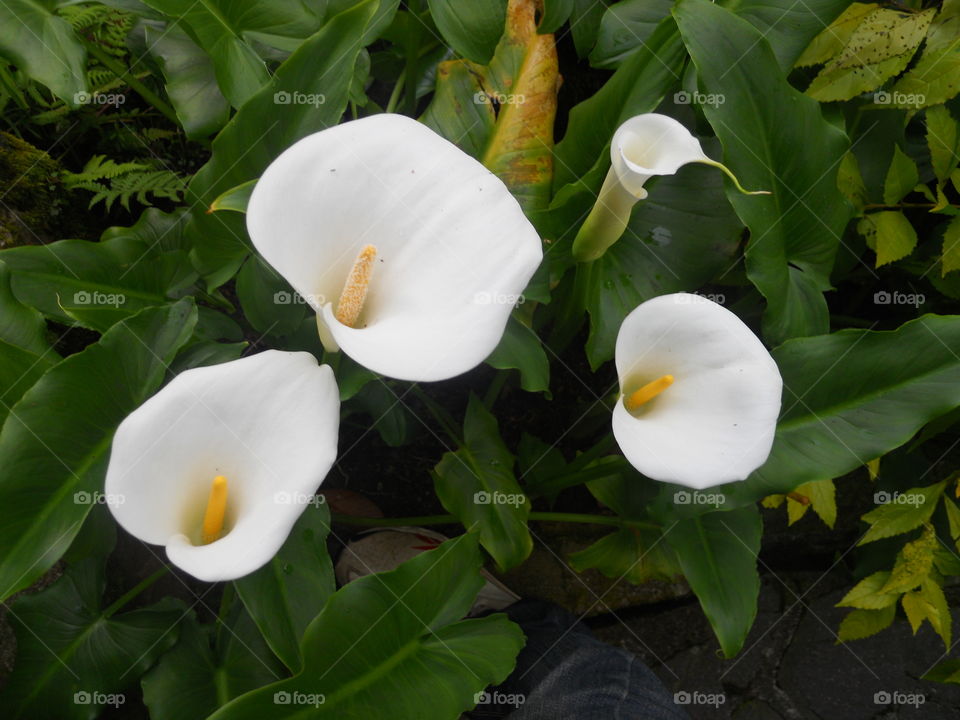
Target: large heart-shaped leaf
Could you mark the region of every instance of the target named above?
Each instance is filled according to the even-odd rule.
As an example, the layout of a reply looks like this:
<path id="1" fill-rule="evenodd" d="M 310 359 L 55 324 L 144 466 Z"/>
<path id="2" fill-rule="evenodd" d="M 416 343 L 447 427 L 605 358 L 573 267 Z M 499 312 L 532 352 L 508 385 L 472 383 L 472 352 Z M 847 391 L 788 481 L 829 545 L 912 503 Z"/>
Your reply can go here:
<path id="1" fill-rule="evenodd" d="M 476 0 L 466 3 L 455 0 L 428 0 L 431 15 L 439 31 L 454 50 L 465 58 L 478 63 L 488 63 L 503 32 L 506 15 L 507 0 Z"/>
<path id="2" fill-rule="evenodd" d="M 718 511 L 680 520 L 665 534 L 666 540 L 675 553 L 684 575 L 697 596 L 726 657 L 732 657 L 741 649 L 756 615 L 760 583 L 757 568 L 757 561 L 762 531 L 762 523 L 757 506 L 751 505 L 730 512 Z"/>
<path id="3" fill-rule="evenodd" d="M 252 574 L 235 581 L 235 586 L 244 604 L 276 655 L 294 672 L 301 668 L 300 641 L 309 623 L 316 617 L 335 588 L 333 569 L 326 545 L 326 538 L 329 531 L 329 512 L 325 504 L 309 508 L 302 514 L 284 545 L 269 563 Z"/>
<path id="4" fill-rule="evenodd" d="M 35 308 L 56 321 L 71 325 L 76 324 L 103 332 L 120 320 L 134 314 L 144 308 L 168 303 L 172 294 L 189 287 L 196 277 L 185 252 L 177 250 L 159 253 L 136 237 L 117 237 L 95 243 L 82 240 L 63 240 L 43 246 L 25 246 L 6 250 L 2 256 L 11 271 L 12 290 L 22 302 Z"/>
<path id="5" fill-rule="evenodd" d="M 61 556 L 79 530 L 102 486 L 111 439 L 116 426 L 159 387 L 168 365 L 191 334 L 198 314 L 190 299 L 165 307 L 147 309 L 115 325 L 96 343 L 62 361 L 39 379 L 12 409 L 0 435 L 0 464 L 4 469 L 0 481 L 0 600 L 31 584 Z"/>
<path id="6" fill-rule="evenodd" d="M 822 118 L 819 104 L 792 88 L 784 78 L 767 41 L 752 25 L 707 0 L 682 0 L 673 11 L 705 92 L 724 96 L 725 102 L 704 105 L 702 109 L 724 147 L 725 161 L 746 188 L 772 191 L 771 196 L 744 196 L 728 185 L 729 200 L 752 233 L 746 251 L 747 275 L 768 301 L 763 324 L 765 337 L 773 344 L 791 337 L 820 334 L 829 330 L 829 314 L 822 292 L 830 288 L 830 275 L 840 238 L 852 210 L 836 188 L 837 171 L 848 144 L 844 134 Z"/>
<path id="7" fill-rule="evenodd" d="M 179 601 L 167 598 L 152 606 L 116 615 L 114 607 L 102 608 L 101 601 L 105 586 L 104 559 L 102 555 L 84 560 L 70 567 L 54 585 L 39 593 L 22 597 L 13 602 L 9 617 L 17 633 L 17 656 L 15 666 L 0 700 L 6 718 L 37 720 L 92 720 L 111 704 L 115 709 L 126 703 L 125 689 L 132 685 L 177 638 L 177 625 L 186 610 Z"/>
<path id="8" fill-rule="evenodd" d="M 284 678 L 284 669 L 265 643 L 256 626 L 241 604 L 236 603 L 225 620 L 217 626 L 201 626 L 191 613 L 180 622 L 178 641 L 142 679 L 144 702 L 149 710 L 151 720 L 183 720 L 187 718 L 205 718 L 232 698 Z"/>
<path id="9" fill-rule="evenodd" d="M 520 629 L 500 613 L 473 620 L 463 620 L 483 582 L 479 570 L 482 562 L 475 534 L 467 534 L 411 559 L 393 571 L 358 578 L 332 596 L 319 616 L 310 625 L 302 641 L 303 670 L 292 678 L 239 697 L 211 716 L 211 720 L 342 718 L 379 718 L 388 707 L 390 717 L 399 720 L 420 720 L 426 712 L 435 717 L 453 718 L 475 705 L 475 695 L 488 685 L 499 683 L 509 674 L 524 640 Z"/>
<path id="10" fill-rule="evenodd" d="M 212 287 L 217 287 L 234 275 L 249 251 L 243 215 L 228 213 L 206 214 L 207 207 L 222 193 L 260 176 L 268 164 L 295 141 L 339 122 L 347 103 L 355 65 L 365 31 L 378 6 L 378 0 L 363 0 L 325 22 L 321 29 L 301 44 L 277 70 L 269 87 L 265 87 L 250 98 L 214 140 L 212 157 L 194 177 L 188 187 L 189 200 L 196 205 L 187 231 L 194 242 L 194 261 Z M 312 99 L 316 102 L 294 102 L 294 96 Z"/>
<path id="11" fill-rule="evenodd" d="M 491 61 L 485 66 L 460 60 L 442 63 L 438 69 L 436 95 L 422 118 L 423 122 L 476 158 L 501 178 L 525 209 L 545 208 L 549 198 L 553 168 L 553 123 L 556 112 L 559 83 L 557 54 L 552 34 L 538 34 L 536 24 L 537 3 L 533 0 L 510 0 L 507 7 L 505 29 Z"/>
<path id="12" fill-rule="evenodd" d="M 0 27 L 4 28 L 0 36 L 0 54 L 16 64 L 30 77 L 45 85 L 62 100 L 72 106 L 80 103 L 75 96 L 86 91 L 86 52 L 69 23 L 52 12 L 58 4 L 53 0 L 4 0 L 0 5 Z"/>
<path id="13" fill-rule="evenodd" d="M 519 564 L 528 556 L 532 549 L 532 542 L 526 522 L 530 511 L 530 504 L 513 474 L 514 459 L 501 438 L 496 419 L 474 395 L 470 397 L 464 424 L 464 446 L 453 453 L 447 452 L 435 469 L 435 489 L 442 504 L 461 521 L 468 530 L 477 530 L 482 544 L 503 569 Z"/>
<path id="14" fill-rule="evenodd" d="M 955 350 L 960 346 L 960 317 L 926 315 L 891 331 L 846 330 L 825 336 L 791 340 L 772 351 L 784 381 L 783 408 L 770 458 L 744 482 L 721 487 L 729 504 L 754 502 L 769 494 L 789 492 L 803 483 L 838 477 L 906 443 L 928 422 L 960 405 L 960 361 Z"/>

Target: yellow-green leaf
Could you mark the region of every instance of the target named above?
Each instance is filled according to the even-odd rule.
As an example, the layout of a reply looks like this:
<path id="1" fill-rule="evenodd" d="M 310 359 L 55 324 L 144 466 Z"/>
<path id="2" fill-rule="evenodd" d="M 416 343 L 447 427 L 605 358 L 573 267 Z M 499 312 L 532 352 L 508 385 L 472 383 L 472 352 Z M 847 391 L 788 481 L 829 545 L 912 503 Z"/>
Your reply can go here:
<path id="1" fill-rule="evenodd" d="M 826 28 L 815 37 L 797 61 L 794 67 L 803 67 L 825 63 L 841 51 L 862 21 L 880 5 L 873 3 L 853 3 Z"/>
<path id="2" fill-rule="evenodd" d="M 863 179 L 856 156 L 853 152 L 847 152 L 839 165 L 837 179 L 838 190 L 854 205 L 858 212 L 862 210 L 867 201 L 868 192 Z"/>
<path id="3" fill-rule="evenodd" d="M 871 481 L 875 481 L 879 474 L 880 468 L 880 462 L 881 458 L 876 458 L 866 463 L 866 467 L 868 471 L 868 476 Z"/>
<path id="4" fill-rule="evenodd" d="M 827 63 L 808 88 L 807 94 L 820 101 L 848 100 L 866 91 L 876 90 L 906 67 L 922 41 L 935 13 L 935 9 L 931 9 L 918 13 L 887 9 L 878 9 L 869 14 L 856 28 L 842 51 Z"/>
<path id="5" fill-rule="evenodd" d="M 792 497 L 788 496 L 787 497 L 788 527 L 792 525 L 803 517 L 810 506 L 809 502 L 805 503 L 798 501 Z"/>
<path id="6" fill-rule="evenodd" d="M 780 507 L 786 499 L 786 496 L 782 494 L 775 494 L 764 497 L 761 501 L 761 504 L 765 507 L 771 509 L 775 509 Z"/>
<path id="7" fill-rule="evenodd" d="M 920 538 L 906 544 L 899 553 L 893 569 L 887 581 L 881 590 L 887 593 L 906 592 L 919 586 L 929 575 L 933 567 L 934 553 L 939 544 L 932 526 L 928 526 Z"/>
<path id="8" fill-rule="evenodd" d="M 916 64 L 894 85 L 893 95 L 912 96 L 920 99 L 919 106 L 926 106 L 940 104 L 954 97 L 960 89 L 960 0 L 944 0 L 942 9 L 931 25 L 927 34 L 925 47 Z"/>
<path id="9" fill-rule="evenodd" d="M 884 183 L 883 197 L 885 204 L 894 205 L 900 202 L 917 184 L 919 180 L 919 173 L 915 162 L 895 144 L 893 156 Z"/>
<path id="10" fill-rule="evenodd" d="M 949 178 L 956 168 L 958 163 L 958 140 L 960 140 L 956 122 L 945 106 L 939 105 L 927 109 L 925 114 L 927 143 L 930 151 L 931 162 L 935 175 L 940 182 L 944 182 Z"/>
<path id="11" fill-rule="evenodd" d="M 880 609 L 854 609 L 844 617 L 838 630 L 838 643 L 865 638 L 875 634 L 892 624 L 896 611 L 896 603 Z"/>
<path id="12" fill-rule="evenodd" d="M 952 539 L 956 540 L 960 539 L 960 512 L 953 500 L 944 495 L 943 500 L 947 515 L 949 528 Z"/>
<path id="13" fill-rule="evenodd" d="M 942 639 L 946 648 L 950 648 L 952 632 L 952 620 L 947 602 L 942 589 L 939 584 L 931 579 L 926 579 L 919 590 L 907 593 L 902 597 L 902 605 L 915 635 L 924 620 L 929 621 L 934 630 Z"/>
<path id="14" fill-rule="evenodd" d="M 882 590 L 891 575 L 889 571 L 880 571 L 866 577 L 859 582 L 837 603 L 836 607 L 849 607 L 875 610 L 884 608 L 896 603 L 899 593 L 887 593 Z"/>
<path id="15" fill-rule="evenodd" d="M 858 222 L 857 229 L 865 238 L 868 247 L 875 250 L 877 256 L 876 267 L 880 267 L 905 257 L 911 253 L 916 246 L 918 238 L 914 229 L 901 211 L 881 211 L 866 215 Z"/>
<path id="16" fill-rule="evenodd" d="M 946 485 L 946 480 L 934 485 L 920 488 L 913 488 L 889 497 L 888 502 L 863 515 L 862 519 L 870 524 L 870 528 L 858 544 L 862 545 L 880 539 L 908 532 L 920 526 L 929 520 Z"/>

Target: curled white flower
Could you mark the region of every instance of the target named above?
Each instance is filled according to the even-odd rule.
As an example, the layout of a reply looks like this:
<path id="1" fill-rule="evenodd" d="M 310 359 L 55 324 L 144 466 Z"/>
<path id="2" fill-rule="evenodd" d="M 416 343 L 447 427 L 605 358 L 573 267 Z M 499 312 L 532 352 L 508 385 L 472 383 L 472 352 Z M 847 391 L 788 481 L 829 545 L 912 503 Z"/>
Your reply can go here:
<path id="1" fill-rule="evenodd" d="M 611 165 L 594 206 L 575 238 L 573 249 L 574 258 L 582 262 L 597 259 L 622 236 L 627 226 L 634 205 L 648 196 L 644 185 L 651 177 L 674 174 L 683 166 L 692 162 L 707 164 L 719 168 L 731 178 L 738 190 L 747 194 L 769 194 L 764 191 L 750 192 L 743 189 L 734 175 L 723 165 L 706 156 L 698 140 L 678 121 L 668 116 L 655 113 L 647 113 L 630 118 L 617 129 L 611 142 Z"/>
<path id="2" fill-rule="evenodd" d="M 540 238 L 504 184 L 484 166 L 422 124 L 402 115 L 382 114 L 346 123 L 306 137 L 282 153 L 266 170 L 253 191 L 247 210 L 247 227 L 258 252 L 315 308 L 321 337 L 327 350 L 341 349 L 359 363 L 383 375 L 414 381 L 442 380 L 465 372 L 483 361 L 499 343 L 513 305 L 506 302 L 489 302 L 489 298 L 519 297 L 543 258 Z"/>
<path id="3" fill-rule="evenodd" d="M 628 461 L 643 474 L 653 479 L 698 488 L 742 480 L 765 462 L 770 453 L 781 403 L 782 380 L 776 363 L 759 340 L 735 314 L 701 296 L 681 293 L 660 296 L 641 304 L 625 318 L 618 335 L 615 354 L 621 393 L 612 418 L 614 436 Z"/>
<path id="4" fill-rule="evenodd" d="M 105 495 L 120 500 L 108 505 L 120 526 L 145 543 L 164 545 L 171 563 L 204 581 L 230 580 L 246 575 L 268 562 L 280 548 L 305 506 L 336 459 L 339 418 L 339 394 L 333 372 L 308 353 L 269 351 L 226 363 L 184 371 L 123 421 L 115 434 L 106 478 Z"/>

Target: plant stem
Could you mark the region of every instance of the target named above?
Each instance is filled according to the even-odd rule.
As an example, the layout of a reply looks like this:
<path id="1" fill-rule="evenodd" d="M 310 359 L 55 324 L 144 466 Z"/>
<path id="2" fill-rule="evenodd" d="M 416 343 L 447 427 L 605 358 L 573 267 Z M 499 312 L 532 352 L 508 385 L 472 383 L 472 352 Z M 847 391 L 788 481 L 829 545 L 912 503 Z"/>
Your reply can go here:
<path id="1" fill-rule="evenodd" d="M 165 101 L 139 80 L 120 63 L 96 44 L 88 41 L 84 43 L 89 53 L 112 72 L 127 83 L 130 87 L 148 103 L 160 112 L 176 126 L 181 127 L 175 112 Z"/>
<path id="2" fill-rule="evenodd" d="M 385 111 L 387 113 L 394 113 L 403 91 L 406 79 L 406 74 L 402 73 L 398 79 L 389 98 Z"/>
<path id="3" fill-rule="evenodd" d="M 456 524 L 460 521 L 452 514 L 418 516 L 395 518 L 371 518 L 350 516 L 332 512 L 331 517 L 332 522 L 348 525 L 371 527 L 423 526 L 427 525 Z M 555 522 L 566 522 L 618 526 L 638 526 L 659 529 L 659 525 L 650 522 L 627 520 L 614 516 L 574 513 L 544 512 L 531 512 L 528 519 L 532 521 Z"/>
<path id="4" fill-rule="evenodd" d="M 503 370 L 499 370 L 489 386 L 483 400 L 483 404 L 488 410 L 492 412 L 493 407 L 507 379 L 509 371 Z"/>
<path id="5" fill-rule="evenodd" d="M 105 619 L 110 617 L 149 587 L 160 578 L 164 576 L 169 571 L 168 567 L 164 566 L 153 573 L 124 594 L 102 612 L 103 618 Z"/>

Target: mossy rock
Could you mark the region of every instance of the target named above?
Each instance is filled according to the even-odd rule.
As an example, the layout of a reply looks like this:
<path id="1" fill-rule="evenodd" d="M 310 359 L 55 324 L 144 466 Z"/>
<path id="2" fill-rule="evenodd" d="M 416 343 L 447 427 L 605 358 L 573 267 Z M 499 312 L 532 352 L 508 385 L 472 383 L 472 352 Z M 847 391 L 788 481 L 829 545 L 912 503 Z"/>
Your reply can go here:
<path id="1" fill-rule="evenodd" d="M 64 188 L 60 179 L 63 170 L 59 163 L 46 153 L 27 142 L 0 130 L 0 183 L 2 202 L 0 206 L 0 249 L 23 245 L 42 244 L 66 237 L 82 237 L 87 220 L 82 201 Z"/>

